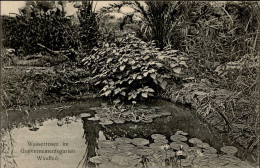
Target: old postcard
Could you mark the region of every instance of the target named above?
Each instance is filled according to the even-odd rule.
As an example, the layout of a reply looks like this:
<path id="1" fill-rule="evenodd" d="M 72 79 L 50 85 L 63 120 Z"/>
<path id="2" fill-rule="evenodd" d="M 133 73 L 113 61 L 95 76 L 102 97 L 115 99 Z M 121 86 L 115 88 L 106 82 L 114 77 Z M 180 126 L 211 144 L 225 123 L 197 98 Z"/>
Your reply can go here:
<path id="1" fill-rule="evenodd" d="M 256 1 L 249 2 L 235 1 L 99 1 L 88 0 L 84 1 L 1 1 L 1 168 L 131 168 L 135 167 L 150 168 L 234 167 L 241 168 L 259 167 L 259 106 L 260 70 L 259 66 L 260 36 L 260 3 Z"/>

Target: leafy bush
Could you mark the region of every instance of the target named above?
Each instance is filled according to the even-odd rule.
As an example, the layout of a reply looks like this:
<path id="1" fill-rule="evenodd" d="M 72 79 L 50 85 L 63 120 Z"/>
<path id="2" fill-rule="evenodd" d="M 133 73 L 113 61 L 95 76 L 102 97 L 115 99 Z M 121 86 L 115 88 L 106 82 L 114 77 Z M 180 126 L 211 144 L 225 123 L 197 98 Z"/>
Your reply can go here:
<path id="1" fill-rule="evenodd" d="M 96 18 L 96 14 L 92 8 L 93 3 L 89 1 L 84 2 L 78 9 L 78 16 L 66 16 L 66 12 L 64 9 L 65 2 L 37 1 L 28 2 L 25 8 L 20 10 L 20 14 L 15 17 L 11 17 L 5 16 L 2 17 L 3 25 L 3 46 L 7 48 L 13 48 L 17 51 L 21 51 L 25 55 L 38 53 L 42 51 L 42 48 L 37 45 L 38 43 L 52 50 L 61 50 L 71 48 L 76 50 L 81 48 L 81 47 L 87 51 L 93 48 L 92 47 L 97 45 L 98 35 L 98 28 Z M 77 18 L 79 22 L 76 22 Z"/>
<path id="2" fill-rule="evenodd" d="M 124 38 L 123 38 L 119 46 L 112 44 L 101 49 L 96 49 L 96 52 L 90 56 L 85 57 L 83 60 L 84 65 L 94 74 L 92 79 L 96 86 L 99 86 L 100 90 L 101 96 L 118 97 L 126 98 L 129 100 L 134 100 L 142 98 L 146 98 L 150 96 L 154 96 L 157 92 L 166 88 L 167 83 L 167 79 L 175 79 L 174 77 L 178 78 L 182 74 L 182 70 L 186 65 L 186 64 L 182 56 L 178 56 L 178 51 L 168 49 L 162 52 L 154 47 L 155 43 L 147 43 L 136 38 L 134 34 L 129 34 Z"/>
<path id="3" fill-rule="evenodd" d="M 55 12 L 53 8 L 49 8 L 46 12 L 41 11 L 37 11 L 32 10 L 22 13 L 14 18 L 10 17 L 3 17 L 3 43 L 4 47 L 13 48 L 21 51 L 24 55 L 30 54 L 39 53 L 42 49 L 36 44 L 39 43 L 53 50 L 59 50 L 63 48 L 72 48 L 76 49 L 79 45 L 78 34 L 75 30 L 76 30 L 76 25 L 73 25 L 70 19 L 65 17 L 58 13 L 58 11 Z"/>
<path id="4" fill-rule="evenodd" d="M 172 14 L 173 10 L 176 6 L 179 3 L 175 2 L 158 2 L 146 1 L 144 7 L 140 2 L 136 1 L 135 0 L 132 5 L 136 12 L 140 13 L 142 18 L 142 25 L 141 27 L 142 37 L 147 39 L 148 40 L 155 40 L 156 44 L 156 46 L 160 48 L 162 50 L 167 44 L 168 43 L 167 38 L 173 29 L 174 27 L 174 15 Z"/>

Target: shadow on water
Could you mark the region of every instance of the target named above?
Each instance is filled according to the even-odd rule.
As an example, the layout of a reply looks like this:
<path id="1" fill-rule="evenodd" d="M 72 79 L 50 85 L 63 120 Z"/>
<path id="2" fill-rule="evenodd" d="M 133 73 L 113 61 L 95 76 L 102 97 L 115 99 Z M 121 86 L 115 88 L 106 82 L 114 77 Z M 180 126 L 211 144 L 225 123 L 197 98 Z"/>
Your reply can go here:
<path id="1" fill-rule="evenodd" d="M 151 134 L 161 134 L 166 135 L 167 139 L 177 131 L 181 130 L 189 133 L 189 138 L 196 137 L 209 144 L 214 148 L 219 149 L 224 145 L 231 144 L 226 139 L 221 137 L 219 133 L 213 132 L 194 115 L 189 110 L 178 107 L 166 101 L 156 101 L 146 105 L 151 106 L 158 106 L 162 107 L 160 110 L 171 112 L 171 116 L 157 118 L 151 123 L 135 123 L 129 122 L 122 124 L 115 124 L 108 126 L 100 126 L 98 121 L 90 121 L 85 117 L 80 117 L 80 113 L 89 113 L 94 114 L 94 111 L 89 110 L 89 107 L 98 106 L 101 102 L 92 103 L 92 106 L 82 104 L 72 104 L 70 108 L 58 111 L 61 106 L 60 104 L 58 110 L 55 106 L 56 113 L 50 112 L 54 107 L 41 110 L 36 116 L 29 116 L 27 119 L 14 124 L 4 127 L 1 133 L 2 135 L 1 144 L 2 148 L 1 167 L 6 168 L 36 168 L 46 168 L 46 165 L 51 168 L 74 168 L 97 167 L 94 163 L 89 162 L 90 158 L 97 155 L 97 150 L 99 146 L 98 142 L 106 140 L 114 141 L 117 137 L 136 138 L 145 138 L 151 141 Z M 245 150 L 239 149 L 238 155 L 241 159 L 245 159 Z M 48 150 L 50 153 L 41 153 L 40 150 Z M 47 143 L 59 145 L 53 146 L 48 146 Z M 39 159 L 41 156 L 47 160 Z M 29 145 L 34 142 L 37 145 Z"/>

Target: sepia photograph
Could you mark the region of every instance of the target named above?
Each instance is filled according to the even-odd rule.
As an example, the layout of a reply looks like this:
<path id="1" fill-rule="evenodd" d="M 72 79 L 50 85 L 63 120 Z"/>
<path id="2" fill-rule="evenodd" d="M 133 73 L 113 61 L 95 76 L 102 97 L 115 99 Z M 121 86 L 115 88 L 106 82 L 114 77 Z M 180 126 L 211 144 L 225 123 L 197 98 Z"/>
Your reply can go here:
<path id="1" fill-rule="evenodd" d="M 82 1 L 1 1 L 1 37 L 1 88 L 0 94 L 1 150 L 1 168 L 223 168 L 259 168 L 260 101 L 260 1 L 254 1 L 121 1 L 103 1 L 86 0 Z"/>

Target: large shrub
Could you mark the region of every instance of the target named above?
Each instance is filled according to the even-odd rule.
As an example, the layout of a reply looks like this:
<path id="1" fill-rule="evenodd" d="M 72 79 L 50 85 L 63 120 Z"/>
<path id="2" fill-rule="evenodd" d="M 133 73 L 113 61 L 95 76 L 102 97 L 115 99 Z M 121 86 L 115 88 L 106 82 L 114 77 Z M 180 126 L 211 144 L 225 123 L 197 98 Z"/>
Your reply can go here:
<path id="1" fill-rule="evenodd" d="M 84 51 L 89 51 L 92 47 L 97 45 L 98 35 L 98 29 L 96 17 L 96 14 L 93 9 L 93 1 L 84 1 L 81 6 L 77 6 L 78 10 L 77 15 L 70 16 L 66 16 L 66 12 L 64 8 L 68 2 L 61 1 L 57 2 L 51 1 L 30 1 L 32 2 L 27 2 L 26 7 L 20 10 L 20 14 L 16 15 L 16 17 L 10 17 L 6 16 L 2 17 L 3 25 L 3 46 L 7 48 L 13 48 L 17 51 L 21 51 L 25 55 L 38 53 L 42 51 L 42 47 L 37 44 L 40 44 L 52 50 L 58 51 L 70 48 L 76 50 L 82 48 L 86 50 Z"/>
<path id="2" fill-rule="evenodd" d="M 94 54 L 83 59 L 84 64 L 93 74 L 93 81 L 100 89 L 101 96 L 118 97 L 126 98 L 129 100 L 134 100 L 142 98 L 146 98 L 150 96 L 154 96 L 159 91 L 166 88 L 167 83 L 167 79 L 176 79 L 172 77 L 178 78 L 182 73 L 182 68 L 187 66 L 182 56 L 178 56 L 178 51 L 174 50 L 167 50 L 162 52 L 157 48 L 154 47 L 155 43 L 147 43 L 136 38 L 134 34 L 130 34 L 123 38 L 118 46 L 115 44 L 108 45 L 101 49 L 97 49 Z"/>
<path id="3" fill-rule="evenodd" d="M 39 43 L 53 50 L 60 50 L 64 48 L 72 48 L 76 49 L 79 45 L 78 34 L 76 30 L 77 29 L 76 25 L 73 25 L 70 19 L 63 14 L 60 9 L 56 7 L 52 2 L 45 2 L 37 1 L 31 5 L 26 7 L 22 10 L 20 10 L 20 14 L 15 17 L 3 17 L 3 43 L 4 47 L 14 48 L 14 49 L 22 51 L 24 55 L 29 54 L 39 53 L 42 49 L 37 44 Z"/>

